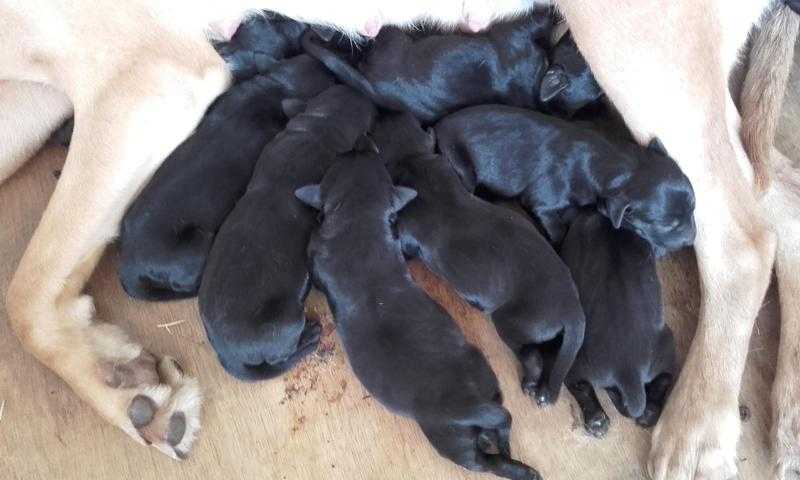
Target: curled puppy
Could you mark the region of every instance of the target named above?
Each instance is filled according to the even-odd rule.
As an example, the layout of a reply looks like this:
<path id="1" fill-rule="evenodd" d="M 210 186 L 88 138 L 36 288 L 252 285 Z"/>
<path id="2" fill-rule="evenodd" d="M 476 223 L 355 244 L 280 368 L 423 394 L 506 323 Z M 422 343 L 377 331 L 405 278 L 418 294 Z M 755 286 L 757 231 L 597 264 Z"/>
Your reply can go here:
<path id="1" fill-rule="evenodd" d="M 190 297 L 196 295 L 213 238 L 225 218 L 243 194 L 252 174 L 253 168 L 265 144 L 281 130 L 286 121 L 280 101 L 289 97 L 310 98 L 332 85 L 334 80 L 320 63 L 307 55 L 301 55 L 281 62 L 270 72 L 236 84 L 212 105 L 194 133 L 168 157 L 126 213 L 121 224 L 121 262 L 118 275 L 125 290 L 132 297 L 149 300 L 165 300 Z"/>
<path id="2" fill-rule="evenodd" d="M 304 302 L 310 287 L 305 248 L 315 224 L 315 214 L 296 199 L 292 193 L 301 186 L 319 181 L 337 155 L 352 150 L 356 141 L 371 127 L 377 112 L 370 101 L 348 87 L 338 85 L 329 88 L 309 102 L 263 150 L 246 191 L 220 229 L 209 255 L 199 294 L 200 313 L 209 339 L 223 366 L 233 376 L 246 380 L 268 379 L 283 373 L 316 348 L 319 337 L 319 325 L 305 320 Z"/>
<path id="3" fill-rule="evenodd" d="M 549 15 L 533 14 L 510 22 L 497 24 L 484 33 L 475 35 L 453 34 L 434 34 L 417 39 L 395 27 L 383 28 L 357 69 L 315 41 L 315 34 L 311 31 L 303 37 L 303 46 L 308 53 L 322 61 L 343 82 L 366 94 L 377 104 L 387 109 L 410 112 L 425 123 L 431 123 L 446 114 L 467 106 L 491 102 L 498 102 L 523 107 L 535 107 L 538 103 L 539 87 L 547 65 L 546 52 L 537 43 L 549 35 L 552 20 Z"/>
<path id="4" fill-rule="evenodd" d="M 572 222 L 560 250 L 561 257 L 569 268 L 580 293 L 586 317 L 585 341 L 567 378 L 567 387 L 576 399 L 582 413 L 586 430 L 593 436 L 602 437 L 608 431 L 609 421 L 595 393 L 596 389 L 606 389 L 615 406 L 623 415 L 633 418 L 642 426 L 649 427 L 657 422 L 676 373 L 676 352 L 672 333 L 662 317 L 661 295 L 654 254 L 646 242 L 631 232 L 614 229 L 603 216 L 591 211 L 581 211 Z"/>
<path id="5" fill-rule="evenodd" d="M 545 110 L 563 117 L 570 118 L 583 108 L 596 103 L 604 94 L 585 59 L 581 54 L 570 32 L 566 32 L 550 52 L 550 64 L 542 80 L 540 91 L 540 98 Z"/>
<path id="6" fill-rule="evenodd" d="M 579 207 L 595 205 L 598 210 L 610 219 L 615 228 L 624 228 L 637 233 L 659 251 L 677 249 L 692 244 L 696 233 L 694 218 L 694 194 L 690 182 L 656 138 L 646 148 L 630 142 L 613 142 L 596 130 L 533 111 L 500 105 L 483 105 L 462 110 L 440 121 L 435 128 L 440 151 L 452 164 L 468 189 L 474 190 L 478 185 L 501 197 L 519 197 L 524 207 L 534 214 L 554 244 L 561 243 L 568 223 Z"/>
<path id="7" fill-rule="evenodd" d="M 299 54 L 301 49 L 300 38 L 307 27 L 303 24 L 279 15 L 255 15 L 243 22 L 229 42 L 219 43 L 214 46 L 226 62 L 234 77 L 238 80 L 249 78 L 257 74 L 272 70 L 276 61 Z"/>
<path id="8" fill-rule="evenodd" d="M 399 215 L 398 228 L 403 248 L 407 255 L 418 257 L 435 273 L 446 280 L 470 303 L 490 315 L 501 337 L 518 358 L 523 368 L 522 388 L 541 405 L 555 402 L 565 378 L 582 343 L 584 331 L 584 316 L 576 288 L 566 267 L 552 248 L 534 226 L 520 215 L 482 200 L 467 192 L 449 163 L 440 156 L 431 154 L 434 142 L 411 115 L 406 113 L 386 116 L 377 126 L 373 135 L 398 184 L 415 189 L 419 194 Z M 546 372 L 536 345 L 557 341 L 561 341 L 555 361 Z"/>
<path id="9" fill-rule="evenodd" d="M 515 480 L 537 480 L 541 478 L 535 470 L 511 458 L 509 440 L 512 416 L 502 406 L 499 386 L 493 371 L 480 351 L 468 342 L 448 314 L 416 285 L 408 272 L 393 226 L 395 215 L 416 195 L 412 189 L 394 186 L 380 158 L 374 154 L 360 154 L 344 158 L 326 173 L 321 185 L 310 185 L 297 190 L 298 199 L 322 211 L 323 221 L 308 245 L 309 260 L 315 284 L 326 294 L 337 324 L 337 329 L 354 372 L 370 394 L 393 411 L 414 419 L 437 451 L 446 458 L 470 470 L 484 471 Z"/>

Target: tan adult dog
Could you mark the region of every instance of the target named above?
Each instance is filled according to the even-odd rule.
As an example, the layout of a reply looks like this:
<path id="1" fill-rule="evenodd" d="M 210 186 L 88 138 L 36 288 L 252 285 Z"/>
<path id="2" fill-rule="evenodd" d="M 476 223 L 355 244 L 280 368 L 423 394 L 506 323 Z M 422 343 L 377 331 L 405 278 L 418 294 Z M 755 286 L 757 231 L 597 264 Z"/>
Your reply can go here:
<path id="1" fill-rule="evenodd" d="M 92 299 L 80 293 L 107 243 L 115 236 L 123 210 L 169 152 L 189 134 L 210 102 L 228 85 L 229 77 L 206 37 L 230 35 L 248 9 L 271 9 L 301 20 L 330 24 L 354 35 L 374 35 L 383 24 L 405 24 L 425 20 L 477 30 L 495 20 L 529 8 L 533 0 L 338 0 L 0 0 L 0 183 L 43 143 L 51 131 L 74 110 L 77 125 L 62 176 L 9 288 L 7 304 L 12 326 L 26 348 L 67 382 L 92 408 L 140 442 L 149 443 L 173 457 L 182 457 L 190 447 L 199 426 L 199 389 L 170 358 L 157 360 L 115 327 L 94 321 Z M 761 202 L 753 183 L 765 188 L 775 121 L 787 75 L 798 20 L 783 6 L 767 17 L 742 98 L 744 148 L 739 134 L 741 118 L 727 89 L 729 74 L 750 31 L 772 0 L 562 0 L 558 3 L 599 80 L 642 143 L 657 135 L 692 181 L 697 195 L 697 255 L 704 292 L 700 323 L 686 365 L 653 438 L 650 471 L 656 480 L 725 479 L 735 474 L 735 452 L 740 429 L 737 399 L 751 330 L 776 257 L 783 316 L 781 351 L 774 395 L 776 478 L 796 475 L 800 465 L 800 322 L 800 179 L 779 154 L 773 186 Z"/>

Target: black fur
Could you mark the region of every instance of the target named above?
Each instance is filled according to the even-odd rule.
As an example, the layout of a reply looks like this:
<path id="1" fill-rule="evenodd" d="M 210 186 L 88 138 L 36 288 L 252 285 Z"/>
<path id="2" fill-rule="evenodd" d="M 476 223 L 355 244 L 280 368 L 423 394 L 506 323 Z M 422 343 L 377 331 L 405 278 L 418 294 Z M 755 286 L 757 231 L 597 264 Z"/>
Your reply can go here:
<path id="1" fill-rule="evenodd" d="M 460 108 L 490 102 L 498 102 L 523 107 L 538 106 L 539 86 L 547 65 L 546 52 L 536 43 L 549 35 L 552 19 L 547 15 L 534 14 L 511 22 L 498 24 L 482 34 L 436 34 L 417 39 L 395 27 L 386 27 L 382 29 L 357 69 L 314 40 L 315 35 L 311 31 L 302 39 L 305 50 L 325 63 L 340 80 L 366 94 L 382 107 L 399 111 L 409 111 L 426 124 Z"/>
<path id="2" fill-rule="evenodd" d="M 435 127 L 440 151 L 454 166 L 466 186 L 471 190 L 479 186 L 497 195 L 505 197 L 519 197 L 523 205 L 536 216 L 553 243 L 559 244 L 569 223 L 577 208 L 593 205 L 611 220 L 615 227 L 633 230 L 659 250 L 673 250 L 692 244 L 695 236 L 694 211 L 694 195 L 690 182 L 656 139 L 646 148 L 630 142 L 613 142 L 594 129 L 528 110 L 499 105 L 483 105 L 462 110 L 440 121 Z"/>
<path id="3" fill-rule="evenodd" d="M 337 323 L 337 330 L 354 372 L 370 394 L 393 411 L 415 420 L 431 443 L 441 455 L 468 469 L 489 472 L 508 478 L 520 480 L 537 480 L 541 478 L 535 470 L 511 458 L 509 440 L 512 416 L 503 407 L 498 383 L 493 371 L 480 351 L 466 341 L 461 331 L 445 311 L 416 285 L 407 270 L 399 243 L 392 230 L 392 218 L 413 196 L 413 191 L 395 187 L 377 154 L 361 154 L 334 165 L 325 176 L 321 185 L 304 187 L 297 192 L 298 197 L 323 210 L 324 221 L 312 237 L 308 250 L 314 283 L 325 292 Z"/>
<path id="4" fill-rule="evenodd" d="M 594 389 L 606 389 L 616 407 L 623 415 L 634 418 L 643 426 L 653 426 L 657 421 L 676 373 L 676 354 L 673 336 L 662 315 L 661 295 L 654 254 L 647 242 L 630 232 L 613 228 L 606 218 L 592 211 L 582 211 L 571 223 L 559 254 L 569 267 L 578 289 L 586 316 L 586 330 L 585 341 L 567 378 L 567 386 L 578 401 L 587 431 L 597 437 L 605 435 L 609 421 L 595 394 Z"/>
<path id="5" fill-rule="evenodd" d="M 229 42 L 220 43 L 214 46 L 226 62 L 234 77 L 238 80 L 245 79 L 272 69 L 276 61 L 299 54 L 301 50 L 300 40 L 303 33 L 306 29 L 306 25 L 281 16 L 256 15 L 243 22 Z"/>
<path id="6" fill-rule="evenodd" d="M 121 226 L 121 261 L 119 274 L 122 285 L 128 294 L 138 299 L 161 300 L 183 298 L 196 295 L 213 238 L 225 218 L 243 194 L 252 174 L 253 166 L 265 144 L 283 128 L 287 120 L 282 111 L 281 100 L 290 97 L 310 98 L 333 84 L 333 79 L 320 63 L 305 54 L 281 62 L 271 71 L 235 85 L 211 106 L 194 133 L 169 156 L 124 216 Z"/>
<path id="7" fill-rule="evenodd" d="M 785 0 L 785 2 L 795 13 L 800 14 L 800 0 Z"/>
<path id="8" fill-rule="evenodd" d="M 523 368 L 522 388 L 541 405 L 553 403 L 583 341 L 584 317 L 576 288 L 566 267 L 548 243 L 532 224 L 520 215 L 482 200 L 467 192 L 452 167 L 441 156 L 423 153 L 426 145 L 433 151 L 433 141 L 410 114 L 387 115 L 379 124 L 373 135 L 398 184 L 415 189 L 419 195 L 400 214 L 398 228 L 404 251 L 409 255 L 420 258 L 431 270 L 449 282 L 465 300 L 490 315 L 501 337 L 519 359 Z M 555 341 L 561 335 L 563 340 L 551 371 L 543 371 L 542 360 L 534 346 Z"/>
<path id="9" fill-rule="evenodd" d="M 245 194 L 224 222 L 215 240 L 202 281 L 199 298 L 200 313 L 209 338 L 222 364 L 229 373 L 241 379 L 254 380 L 271 378 L 288 370 L 301 358 L 315 349 L 319 335 L 319 325 L 305 320 L 304 302 L 310 286 L 306 261 L 306 247 L 309 236 L 315 225 L 315 213 L 296 200 L 293 194 L 299 186 L 318 181 L 338 154 L 350 151 L 356 142 L 371 126 L 377 113 L 371 102 L 348 87 L 334 85 L 309 102 L 304 112 L 291 119 L 283 132 L 279 133 L 263 150 Z"/>
<path id="10" fill-rule="evenodd" d="M 550 65 L 542 80 L 540 92 L 540 97 L 546 111 L 568 118 L 583 108 L 596 103 L 604 93 L 594 77 L 588 64 L 580 52 L 570 32 L 567 32 L 553 48 L 550 54 Z"/>

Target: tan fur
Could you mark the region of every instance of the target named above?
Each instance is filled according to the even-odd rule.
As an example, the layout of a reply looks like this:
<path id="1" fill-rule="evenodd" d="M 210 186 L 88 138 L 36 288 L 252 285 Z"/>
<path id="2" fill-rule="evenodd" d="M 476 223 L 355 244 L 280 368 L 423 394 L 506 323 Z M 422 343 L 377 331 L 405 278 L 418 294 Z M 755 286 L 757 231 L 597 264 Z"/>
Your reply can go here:
<path id="1" fill-rule="evenodd" d="M 800 208 L 800 172 L 790 164 L 789 160 L 776 150 L 772 149 L 772 185 L 763 198 L 763 203 L 769 219 L 778 235 L 775 270 L 778 282 L 781 312 L 781 331 L 778 361 L 772 397 L 773 419 L 772 433 L 773 437 L 773 455 L 775 466 L 774 478 L 778 480 L 797 480 L 800 469 L 800 403 L 800 380 L 797 373 L 800 368 L 800 298 L 797 294 L 800 290 Z"/>
<path id="2" fill-rule="evenodd" d="M 321 2 L 305 0 L 222 1 L 0 0 L 0 79 L 35 81 L 66 94 L 74 108 L 77 129 L 60 181 L 12 281 L 6 300 L 11 324 L 25 347 L 104 417 L 139 441 L 146 440 L 168 455 L 180 456 L 164 442 L 168 420 L 175 411 L 187 414 L 187 433 L 178 447 L 185 453 L 199 427 L 199 392 L 194 381 L 185 378 L 164 358 L 154 368 L 139 344 L 129 339 L 120 328 L 97 322 L 90 298 L 80 294 L 106 243 L 113 238 L 124 209 L 162 160 L 193 129 L 207 105 L 225 88 L 229 77 L 204 36 L 210 31 L 224 37 L 249 8 L 272 8 L 300 19 L 328 22 L 356 35 L 371 22 L 406 24 L 426 20 L 451 25 L 466 21 L 470 24 L 513 14 L 532 3 L 524 0 L 358 1 Z M 739 137 L 740 118 L 727 89 L 728 75 L 751 28 L 770 1 L 688 0 L 561 0 L 560 5 L 596 75 L 641 143 L 657 134 L 694 184 L 697 196 L 697 257 L 702 289 L 701 319 L 684 370 L 654 435 L 650 467 L 656 480 L 724 479 L 734 471 L 739 425 L 737 398 L 751 329 L 770 277 L 777 238 L 753 191 L 753 170 Z M 24 137 L 0 159 L 0 172 L 7 176 L 42 137 L 44 129 L 64 116 L 63 99 L 58 114 L 34 123 L 38 132 Z M 151 423 L 138 430 L 127 413 L 132 400 L 144 394 L 158 406 Z M 154 369 L 127 376 L 139 385 L 118 389 L 120 382 L 109 382 L 108 365 Z M 34 118 L 32 110 L 10 96 L 0 109 L 12 117 Z M 781 409 L 798 401 L 795 390 L 782 391 Z M 797 437 L 786 450 L 797 448 Z"/>
<path id="3" fill-rule="evenodd" d="M 742 142 L 753 166 L 756 187 L 761 192 L 765 191 L 769 184 L 770 169 L 768 165 L 777 126 L 794 55 L 794 48 L 800 27 L 800 17 L 785 5 L 780 4 L 766 14 L 761 27 L 754 36 L 750 59 L 750 64 L 743 84 L 740 102 L 742 120 L 741 131 Z"/>

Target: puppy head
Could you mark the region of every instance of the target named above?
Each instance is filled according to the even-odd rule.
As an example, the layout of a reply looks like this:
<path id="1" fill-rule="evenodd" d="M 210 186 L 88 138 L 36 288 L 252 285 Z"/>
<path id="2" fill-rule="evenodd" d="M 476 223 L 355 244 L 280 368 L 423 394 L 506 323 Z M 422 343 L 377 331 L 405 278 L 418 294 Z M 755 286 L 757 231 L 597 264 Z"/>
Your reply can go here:
<path id="1" fill-rule="evenodd" d="M 371 136 L 379 148 L 381 156 L 386 163 L 390 165 L 407 157 L 433 153 L 435 146 L 435 135 L 432 129 L 424 130 L 417 119 L 409 113 L 391 113 L 383 115 L 378 122 Z"/>
<path id="2" fill-rule="evenodd" d="M 599 210 L 610 219 L 615 228 L 625 228 L 635 232 L 650 243 L 659 254 L 691 245 L 694 241 L 696 230 L 694 219 L 695 198 L 691 184 L 675 162 L 668 155 L 659 139 L 653 139 L 647 148 L 636 147 L 641 158 L 638 167 L 624 183 L 610 192 L 599 206 Z"/>
<path id="3" fill-rule="evenodd" d="M 593 75 L 588 64 L 579 51 L 569 31 L 555 46 L 551 55 L 551 64 L 542 80 L 540 90 L 540 100 L 548 110 L 568 118 L 587 105 L 595 102 L 602 97 L 603 92 Z"/>
<path id="4" fill-rule="evenodd" d="M 295 191 L 295 196 L 303 203 L 322 212 L 324 221 L 335 218 L 349 221 L 374 217 L 379 217 L 390 223 L 394 221 L 396 213 L 416 197 L 417 192 L 410 188 L 394 186 L 386 169 L 379 157 L 370 151 L 343 156 L 341 160 L 329 168 L 320 184 L 303 186 Z"/>

